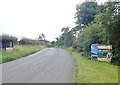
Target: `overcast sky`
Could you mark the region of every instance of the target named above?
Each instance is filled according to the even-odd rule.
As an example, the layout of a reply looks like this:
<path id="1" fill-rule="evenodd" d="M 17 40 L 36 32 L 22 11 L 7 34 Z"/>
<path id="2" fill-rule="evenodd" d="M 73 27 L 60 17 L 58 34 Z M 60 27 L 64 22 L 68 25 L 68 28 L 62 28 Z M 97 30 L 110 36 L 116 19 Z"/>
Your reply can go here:
<path id="1" fill-rule="evenodd" d="M 53 40 L 60 35 L 60 32 L 62 27 L 67 26 L 74 27 L 75 25 L 74 21 L 75 23 L 74 15 L 76 11 L 75 8 L 76 4 L 77 4 L 82 1 L 80 0 L 0 0 L 0 34 L 4 33 L 7 34 L 13 35 L 19 37 L 17 38 L 25 37 L 29 38 L 36 39 L 39 33 L 44 33 L 46 37 L 46 39 L 51 41 Z"/>

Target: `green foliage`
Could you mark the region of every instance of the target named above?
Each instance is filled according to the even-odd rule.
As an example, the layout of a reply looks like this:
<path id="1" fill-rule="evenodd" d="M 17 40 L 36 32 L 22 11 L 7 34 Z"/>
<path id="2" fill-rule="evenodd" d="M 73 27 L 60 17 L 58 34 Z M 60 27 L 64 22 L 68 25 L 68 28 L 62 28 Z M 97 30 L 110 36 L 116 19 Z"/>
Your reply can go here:
<path id="1" fill-rule="evenodd" d="M 100 82 L 100 85 L 104 85 L 102 84 L 105 83 L 110 83 L 108 84 L 113 83 L 118 83 L 118 66 L 115 66 L 108 63 L 101 62 L 97 62 L 86 59 L 80 56 L 83 56 L 75 52 L 72 52 L 72 54 L 74 57 L 76 61 L 76 74 L 75 83 L 81 83 L 79 84 L 83 83 L 83 85 L 86 84 L 84 85 L 89 85 L 90 82 L 92 84 L 90 85 L 94 85 L 95 82 L 95 85 L 98 83 L 99 84 Z M 107 84 L 104 84 L 105 85 Z"/>
<path id="2" fill-rule="evenodd" d="M 93 43 L 104 45 L 112 45 L 113 47 L 113 54 L 111 62 L 112 63 L 116 65 L 120 65 L 120 2 L 105 2 L 104 4 L 100 5 L 99 5 L 95 2 L 83 2 L 82 4 L 78 4 L 76 7 L 77 12 L 76 12 L 75 16 L 76 20 L 76 27 L 75 27 L 70 30 L 69 27 L 65 27 L 61 30 L 62 32 L 61 36 L 55 39 L 57 40 L 56 43 L 59 46 L 63 46 L 72 47 L 79 52 L 82 52 L 83 56 L 89 58 L 90 58 L 90 48 L 91 44 L 95 44 Z"/>
<path id="3" fill-rule="evenodd" d="M 53 43 L 52 45 L 48 40 L 45 39 L 45 35 L 42 33 L 38 35 L 38 40 L 40 44 L 41 42 L 41 44 L 46 46 L 47 47 L 52 47 Z"/>
<path id="4" fill-rule="evenodd" d="M 79 32 L 79 34 L 77 38 L 75 42 L 74 40 L 73 47 L 75 50 L 76 48 L 78 52 L 83 52 L 84 56 L 89 56 L 86 54 L 89 54 L 90 49 L 90 45 L 94 43 L 102 44 L 106 45 L 110 45 L 110 43 L 113 47 L 113 52 L 112 63 L 118 65 L 120 65 L 120 43 L 119 45 L 120 41 L 120 23 L 119 25 L 120 19 L 120 12 L 119 10 L 120 6 L 120 2 L 107 2 L 102 5 L 98 5 L 96 9 L 97 14 L 93 16 L 95 17 L 93 21 L 89 22 L 89 25 L 88 22 L 86 21 L 80 20 L 80 22 L 77 21 L 80 25 L 82 21 L 83 22 L 88 24 L 85 24 L 84 28 L 80 28 L 83 29 Z M 85 3 L 81 5 L 76 9 L 80 10 L 76 12 L 80 13 L 78 14 L 81 15 L 84 13 L 80 12 L 84 9 L 82 8 L 87 9 L 87 7 L 83 5 L 85 4 Z M 80 16 L 77 16 L 77 18 L 80 18 Z M 86 5 L 90 5 L 89 3 Z M 77 27 L 79 28 L 81 27 Z"/>
<path id="5" fill-rule="evenodd" d="M 120 44 L 119 46 L 120 40 L 120 23 L 119 25 L 120 19 L 120 10 L 119 12 L 120 4 L 119 6 L 120 2 L 108 2 L 104 4 L 104 9 L 100 10 L 99 11 L 96 16 L 96 23 L 100 24 L 101 26 L 102 28 L 103 26 L 104 31 L 103 29 L 102 35 L 105 35 L 102 37 L 102 41 L 105 43 L 113 45 L 113 54 L 112 63 L 117 64 L 115 65 L 120 65 Z"/>
<path id="6" fill-rule="evenodd" d="M 101 41 L 100 34 L 98 33 L 101 33 L 102 29 L 99 29 L 97 24 L 91 24 L 85 28 L 80 34 L 79 32 L 79 35 L 76 41 L 74 42 L 73 47 L 75 50 L 76 48 L 78 52 L 85 52 L 83 53 L 88 54 L 86 52 L 90 53 L 90 45 L 94 43 L 100 43 Z"/>
<path id="7" fill-rule="evenodd" d="M 85 2 L 81 4 L 79 4 L 76 6 L 76 10 L 77 10 L 75 18 L 77 18 L 76 24 L 81 27 L 85 26 L 86 25 L 87 25 L 94 20 L 94 15 L 95 17 L 97 4 L 96 2 Z"/>
<path id="8" fill-rule="evenodd" d="M 14 36 L 6 34 L 2 34 L 0 37 L 2 37 L 2 40 L 12 40 L 13 42 L 13 44 L 17 44 L 17 42 L 18 38 Z"/>
<path id="9" fill-rule="evenodd" d="M 42 33 L 38 35 L 38 40 L 41 41 L 45 40 L 45 35 Z"/>
<path id="10" fill-rule="evenodd" d="M 43 43 L 37 40 L 30 39 L 26 38 L 22 38 L 19 42 L 20 45 L 41 45 Z"/>
<path id="11" fill-rule="evenodd" d="M 61 29 L 62 34 L 61 35 L 59 38 L 55 38 L 57 39 L 56 44 L 59 46 L 64 45 L 62 46 L 67 46 L 68 47 L 72 45 L 74 37 L 72 31 L 69 30 L 69 27 L 63 27 L 63 29 Z"/>
<path id="12" fill-rule="evenodd" d="M 52 41 L 51 44 L 52 47 L 56 46 L 55 45 L 55 41 Z"/>
<path id="13" fill-rule="evenodd" d="M 1 61 L 0 63 L 3 63 L 10 61 L 15 60 L 22 57 L 26 56 L 38 51 L 43 48 L 45 47 L 43 47 L 39 45 L 40 46 L 36 45 L 32 46 L 31 45 L 27 45 L 21 46 L 23 45 L 19 46 L 15 46 L 13 50 L 11 51 L 4 51 L 3 49 L 2 54 L 2 58 L 0 58 L 0 62 Z"/>
<path id="14" fill-rule="evenodd" d="M 47 47 L 52 47 L 52 46 L 51 42 L 50 42 L 46 40 L 44 40 L 44 45 Z"/>

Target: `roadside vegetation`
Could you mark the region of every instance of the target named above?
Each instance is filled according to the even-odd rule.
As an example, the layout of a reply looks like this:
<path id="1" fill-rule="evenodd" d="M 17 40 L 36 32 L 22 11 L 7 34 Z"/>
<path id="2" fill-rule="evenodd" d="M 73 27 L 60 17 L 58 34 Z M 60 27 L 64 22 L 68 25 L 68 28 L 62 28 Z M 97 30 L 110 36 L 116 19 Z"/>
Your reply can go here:
<path id="1" fill-rule="evenodd" d="M 82 56 L 82 53 L 79 53 L 71 48 L 65 48 L 64 46 L 64 49 L 68 51 L 73 56 L 75 60 L 75 78 L 74 83 L 76 83 L 76 85 L 80 83 L 84 85 L 83 83 L 89 83 L 90 85 L 94 85 L 94 84 L 96 85 L 96 83 L 101 83 L 103 85 L 107 85 L 104 83 L 111 83 L 111 84 L 112 85 L 112 83 L 117 83 L 118 83 L 119 79 L 118 76 L 119 78 L 119 69 L 118 71 L 119 67 L 120 66 L 116 66 L 106 62 L 102 62 L 91 60 L 83 57 L 85 56 Z"/>
<path id="2" fill-rule="evenodd" d="M 74 57 L 76 61 L 76 74 L 75 83 L 118 83 L 118 66 L 115 66 L 108 63 L 102 62 L 98 62 L 89 60 L 83 57 L 79 54 L 76 52 L 72 52 L 72 54 Z"/>
<path id="3" fill-rule="evenodd" d="M 39 45 L 31 46 L 33 45 L 18 45 L 20 46 L 16 46 L 12 49 L 14 50 L 8 51 L 3 50 L 2 53 L 2 62 L 0 62 L 0 63 L 4 63 L 10 61 L 15 60 L 19 58 L 24 57 L 31 54 L 41 50 L 43 48 L 45 48 Z M 1 60 L 0 59 L 0 61 L 1 61 Z"/>
<path id="4" fill-rule="evenodd" d="M 2 61 L 2 51 L 0 49 L 0 64 Z"/>
<path id="5" fill-rule="evenodd" d="M 0 49 L 0 63 L 5 63 L 6 62 L 15 60 L 19 58 L 24 57 L 28 55 L 32 54 L 38 51 L 39 51 L 47 46 L 51 46 L 49 45 L 49 41 L 45 40 L 45 38 L 44 34 L 38 36 L 38 39 L 35 40 L 35 39 L 26 38 L 24 37 L 18 41 L 18 38 L 14 36 L 6 34 L 4 34 L 0 36 L 1 38 L 2 36 L 2 40 L 12 40 L 13 44 L 13 48 L 12 49 L 7 51 L 7 50 L 4 49 L 6 48 Z M 5 43 L 1 43 L 4 44 L 5 46 Z"/>
<path id="6" fill-rule="evenodd" d="M 69 51 L 74 57 L 76 61 L 76 76 L 75 83 L 118 83 L 118 68 L 120 64 L 120 23 L 119 25 L 120 19 L 120 2 L 106 2 L 102 4 L 98 4 L 97 2 L 82 2 L 84 3 L 79 3 L 76 7 L 76 11 L 75 15 L 76 21 L 76 25 L 75 27 L 71 27 L 67 26 L 62 28 L 61 30 L 61 34 L 60 36 L 56 38 L 56 43 L 55 41 L 54 46 L 59 46 L 57 47 L 63 48 Z M 111 45 L 113 46 L 112 51 L 112 58 L 110 62 L 110 63 L 94 61 L 90 60 L 91 58 L 91 46 L 92 44 L 107 45 Z M 72 51 L 74 50 L 75 52 Z"/>
<path id="7" fill-rule="evenodd" d="M 22 38 L 19 42 L 18 39 L 16 37 L 12 36 L 7 36 L 5 35 L 1 37 L 4 39 L 12 39 L 14 44 L 15 44 L 15 49 L 14 47 L 13 51 L 4 51 L 3 49 L 2 55 L 3 59 L 3 63 L 9 61 L 14 60 L 18 58 L 23 57 L 30 54 L 35 52 L 41 49 L 41 48 L 45 46 L 50 47 L 62 47 L 66 49 L 71 52 L 74 57 L 76 61 L 76 76 L 75 83 L 118 83 L 118 67 L 120 64 L 120 10 L 120 2 L 106 2 L 100 5 L 96 2 L 85 2 L 78 4 L 76 7 L 75 20 L 76 18 L 76 25 L 75 27 L 71 27 L 67 26 L 62 28 L 61 31 L 61 35 L 56 38 L 56 41 L 54 41 L 50 42 L 45 39 L 45 35 L 40 33 L 37 40 L 27 39 L 29 38 Z M 91 44 L 110 45 L 114 46 L 113 47 L 112 52 L 112 58 L 110 63 L 101 62 L 95 61 L 90 60 L 90 55 L 91 55 L 90 51 L 91 47 L 90 49 Z M 71 48 L 69 49 L 66 48 Z M 75 50 L 74 52 L 72 51 Z"/>
<path id="8" fill-rule="evenodd" d="M 120 19 L 120 2 L 106 2 L 102 4 L 99 5 L 97 2 L 85 2 L 78 4 L 76 7 L 76 11 L 75 15 L 76 21 L 76 25 L 75 27 L 71 27 L 67 26 L 62 28 L 61 31 L 62 32 L 60 36 L 56 38 L 56 43 L 54 44 L 61 47 L 63 46 L 67 47 L 71 47 L 78 52 L 83 54 L 82 56 L 86 58 L 90 58 L 91 52 L 90 53 L 91 47 L 90 49 L 91 44 L 108 45 L 112 45 L 113 47 L 112 51 L 112 55 L 111 64 L 118 65 L 120 65 L 120 30 L 120 23 L 119 25 Z"/>
<path id="9" fill-rule="evenodd" d="M 40 33 L 37 38 L 38 39 L 32 39 L 24 37 L 19 40 L 18 39 L 16 36 L 13 36 L 8 34 L 4 34 L 0 35 L 0 38 L 2 38 L 1 40 L 11 40 L 13 43 L 13 50 L 8 51 L 4 50 L 7 48 L 5 48 L 5 44 L 4 42 L 1 46 L 0 44 L 0 48 L 2 48 L 3 46 L 3 48 L 4 49 L 0 49 L 0 62 L 0 63 L 4 63 L 6 62 L 15 60 L 19 58 L 24 57 L 26 56 L 34 53 L 41 50 L 42 49 L 46 47 L 50 47 L 53 46 L 54 42 L 50 42 L 45 39 L 45 35 L 42 33 Z M 4 48 L 3 45 L 3 44 L 4 44 Z M 1 43 L 1 41 L 0 42 Z"/>

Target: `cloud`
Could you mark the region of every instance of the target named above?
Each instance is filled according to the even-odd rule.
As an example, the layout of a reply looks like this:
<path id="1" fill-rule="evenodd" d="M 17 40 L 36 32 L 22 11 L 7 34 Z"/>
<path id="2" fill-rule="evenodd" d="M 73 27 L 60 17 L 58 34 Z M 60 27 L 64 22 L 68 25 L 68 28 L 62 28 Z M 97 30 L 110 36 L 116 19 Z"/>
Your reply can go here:
<path id="1" fill-rule="evenodd" d="M 0 3 L 0 12 L 1 10 L 0 17 L 0 28 L 1 32 L 0 33 L 6 33 L 14 35 L 18 37 L 20 37 L 24 36 L 29 38 L 33 38 L 35 39 L 38 35 L 39 33 L 43 33 L 45 34 L 47 39 L 51 41 L 55 39 L 60 33 L 60 29 L 65 26 L 75 26 L 74 22 L 76 21 L 72 18 L 74 18 L 75 10 L 75 5 L 79 0 L 43 0 L 1 0 Z"/>

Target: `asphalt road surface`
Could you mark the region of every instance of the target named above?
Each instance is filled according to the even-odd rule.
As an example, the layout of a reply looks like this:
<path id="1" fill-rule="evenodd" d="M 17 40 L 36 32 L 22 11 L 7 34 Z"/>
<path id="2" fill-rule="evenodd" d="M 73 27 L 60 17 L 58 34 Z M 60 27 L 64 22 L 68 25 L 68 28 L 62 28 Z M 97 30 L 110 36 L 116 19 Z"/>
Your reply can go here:
<path id="1" fill-rule="evenodd" d="M 13 61 L 6 63 L 5 62 L 2 66 L 2 83 L 73 83 L 74 81 L 75 68 L 74 64 L 74 60 L 72 56 L 66 51 L 62 49 L 56 48 L 46 48 L 36 53 L 26 57 Z"/>

